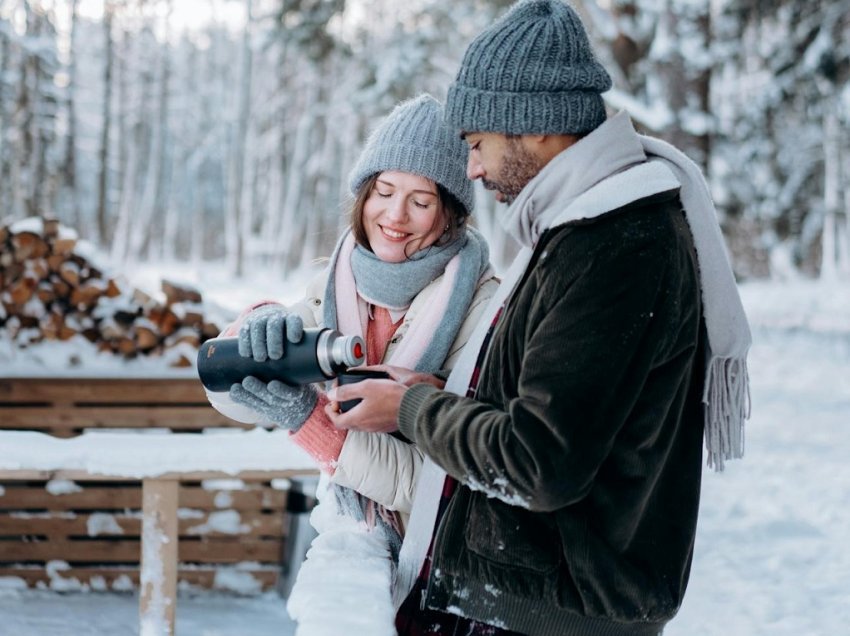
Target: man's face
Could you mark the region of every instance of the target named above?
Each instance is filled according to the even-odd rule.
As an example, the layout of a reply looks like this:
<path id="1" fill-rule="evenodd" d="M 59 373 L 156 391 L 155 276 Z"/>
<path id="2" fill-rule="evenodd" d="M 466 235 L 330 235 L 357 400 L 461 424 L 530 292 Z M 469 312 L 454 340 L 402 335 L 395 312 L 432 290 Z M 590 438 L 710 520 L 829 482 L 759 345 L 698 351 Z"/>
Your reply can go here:
<path id="1" fill-rule="evenodd" d="M 468 132 L 464 137 L 470 148 L 470 152 L 467 167 L 467 177 L 473 180 L 480 178 L 485 188 L 496 192 L 496 201 L 510 204 L 527 184 L 542 168 L 544 163 L 528 149 L 523 136 L 508 136 L 499 133 L 477 132 Z"/>

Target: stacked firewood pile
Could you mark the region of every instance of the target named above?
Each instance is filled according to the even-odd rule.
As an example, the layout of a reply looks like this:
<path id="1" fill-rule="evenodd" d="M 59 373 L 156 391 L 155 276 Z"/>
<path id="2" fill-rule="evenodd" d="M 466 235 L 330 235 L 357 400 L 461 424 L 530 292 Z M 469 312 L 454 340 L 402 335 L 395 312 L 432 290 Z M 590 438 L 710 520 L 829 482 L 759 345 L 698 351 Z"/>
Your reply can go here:
<path id="1" fill-rule="evenodd" d="M 131 289 L 84 254 L 86 250 L 75 234 L 52 219 L 31 218 L 17 223 L 0 225 L 0 330 L 22 347 L 45 341 L 57 340 L 62 341 L 82 336 L 99 349 L 126 357 L 161 355 L 172 350 L 197 349 L 203 341 L 218 334 L 222 327 L 206 317 L 201 295 L 196 289 L 169 281 L 162 281 L 160 298 L 136 288 Z M 169 356 L 169 366 L 190 366 L 195 361 L 188 352 Z"/>

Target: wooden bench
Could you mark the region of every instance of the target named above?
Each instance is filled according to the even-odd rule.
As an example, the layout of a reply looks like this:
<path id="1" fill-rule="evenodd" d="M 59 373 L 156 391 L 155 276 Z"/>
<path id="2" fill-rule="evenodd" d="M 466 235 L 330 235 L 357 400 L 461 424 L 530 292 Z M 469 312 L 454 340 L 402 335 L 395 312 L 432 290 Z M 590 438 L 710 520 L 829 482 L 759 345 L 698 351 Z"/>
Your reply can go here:
<path id="1" fill-rule="evenodd" d="M 0 378 L 0 576 L 16 576 L 30 584 L 61 589 L 84 586 L 94 589 L 130 589 L 141 584 L 144 614 L 173 626 L 173 594 L 177 582 L 208 587 L 256 586 L 256 590 L 279 587 L 281 567 L 291 537 L 287 537 L 289 496 L 286 480 L 294 475 L 317 475 L 313 462 L 282 435 L 249 429 L 220 415 L 209 406 L 199 381 L 192 378 L 133 379 L 73 378 Z M 247 443 L 238 462 L 233 453 Z M 127 458 L 127 447 L 133 448 L 138 458 Z M 221 455 L 224 448 L 235 462 Z M 143 633 L 171 633 L 157 629 Z"/>
<path id="2" fill-rule="evenodd" d="M 117 481 L 136 480 L 142 482 L 142 513 L 139 549 L 141 566 L 140 634 L 145 635 L 174 634 L 179 544 L 178 496 L 180 481 L 228 478 L 265 480 L 315 474 L 312 459 L 289 442 L 285 432 L 249 431 L 227 436 L 200 436 L 188 434 L 158 434 L 140 435 L 108 434 L 59 439 L 41 433 L 25 431 L 0 431 L 0 481 L 58 480 L 98 480 Z"/>

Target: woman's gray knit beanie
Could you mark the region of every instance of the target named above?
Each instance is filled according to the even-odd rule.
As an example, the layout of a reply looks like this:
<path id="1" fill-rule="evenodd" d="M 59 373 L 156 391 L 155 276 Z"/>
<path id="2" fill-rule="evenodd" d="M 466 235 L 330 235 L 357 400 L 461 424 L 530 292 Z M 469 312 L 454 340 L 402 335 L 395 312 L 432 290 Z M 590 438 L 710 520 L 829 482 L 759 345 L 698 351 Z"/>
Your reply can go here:
<path id="1" fill-rule="evenodd" d="M 375 173 L 395 170 L 419 175 L 432 180 L 441 185 L 459 200 L 470 214 L 474 209 L 474 196 L 472 183 L 466 176 L 468 148 L 455 129 L 445 124 L 443 106 L 429 94 L 424 94 L 396 106 L 371 134 L 349 178 L 350 189 L 355 195 L 364 182 Z"/>
<path id="2" fill-rule="evenodd" d="M 595 58 L 582 22 L 573 9 L 561 0 L 521 0 L 472 42 L 466 52 L 454 84 L 449 89 L 446 106 L 447 119 L 457 129 L 467 132 L 494 132 L 508 134 L 579 134 L 591 131 L 605 121 L 606 115 L 601 93 L 612 87 L 611 77 Z"/>

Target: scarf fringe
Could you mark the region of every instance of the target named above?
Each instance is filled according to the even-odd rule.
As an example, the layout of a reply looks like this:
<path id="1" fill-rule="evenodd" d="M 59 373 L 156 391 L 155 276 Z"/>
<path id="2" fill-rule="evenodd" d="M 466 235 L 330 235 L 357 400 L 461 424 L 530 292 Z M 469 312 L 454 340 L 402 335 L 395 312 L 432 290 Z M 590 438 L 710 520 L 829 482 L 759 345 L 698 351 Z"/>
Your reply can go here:
<path id="1" fill-rule="evenodd" d="M 394 566 L 398 561 L 403 539 L 403 530 L 397 513 L 358 493 L 350 488 L 335 484 L 331 484 L 337 510 L 339 514 L 350 517 L 359 522 L 363 522 L 369 532 L 378 532 L 382 535 Z"/>
<path id="2" fill-rule="evenodd" d="M 705 406 L 705 442 L 708 455 L 707 465 L 714 468 L 716 472 L 723 472 L 725 460 L 743 458 L 745 443 L 744 432 L 744 420 L 750 417 L 751 401 L 746 357 L 733 357 L 729 358 L 713 357 L 708 364 L 703 399 Z"/>

